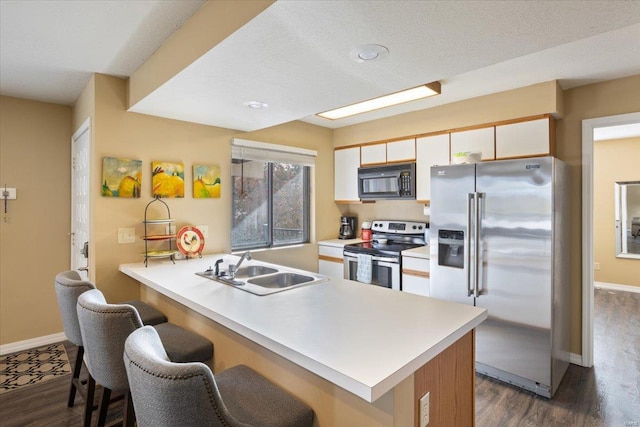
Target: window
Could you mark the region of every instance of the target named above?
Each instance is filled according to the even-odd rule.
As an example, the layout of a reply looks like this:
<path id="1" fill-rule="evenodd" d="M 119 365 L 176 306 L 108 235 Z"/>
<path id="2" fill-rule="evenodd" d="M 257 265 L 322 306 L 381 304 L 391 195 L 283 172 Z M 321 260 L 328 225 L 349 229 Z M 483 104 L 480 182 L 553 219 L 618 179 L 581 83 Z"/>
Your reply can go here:
<path id="1" fill-rule="evenodd" d="M 235 139 L 232 152 L 232 223 L 231 244 L 232 250 L 238 250 L 274 247 L 309 242 L 310 228 L 310 174 L 313 157 L 299 153 L 295 148 Z"/>

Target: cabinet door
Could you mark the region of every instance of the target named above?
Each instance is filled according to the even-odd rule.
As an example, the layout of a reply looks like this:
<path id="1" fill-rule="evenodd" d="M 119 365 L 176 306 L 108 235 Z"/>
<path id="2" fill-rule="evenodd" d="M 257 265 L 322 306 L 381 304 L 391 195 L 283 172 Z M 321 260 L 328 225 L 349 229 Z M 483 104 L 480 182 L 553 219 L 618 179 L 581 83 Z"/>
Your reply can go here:
<path id="1" fill-rule="evenodd" d="M 496 126 L 496 158 L 508 158 L 547 155 L 552 153 L 550 117 L 541 119 L 504 125 Z"/>
<path id="2" fill-rule="evenodd" d="M 343 278 L 344 274 L 343 253 L 343 248 L 332 247 L 330 246 L 318 245 L 319 253 L 318 273 L 335 278 Z"/>
<path id="3" fill-rule="evenodd" d="M 466 152 L 482 152 L 481 160 L 495 160 L 494 127 L 486 127 L 488 128 L 483 128 L 451 133 L 451 151 L 450 151 L 452 158 L 455 153 Z"/>
<path id="4" fill-rule="evenodd" d="M 380 144 L 364 145 L 361 148 L 361 165 L 378 164 L 383 164 L 387 162 L 387 152 L 385 142 Z"/>
<path id="5" fill-rule="evenodd" d="M 402 259 L 403 264 L 402 285 L 402 291 L 425 296 L 430 296 L 429 260 L 426 259 L 403 256 Z"/>
<path id="6" fill-rule="evenodd" d="M 360 164 L 360 147 L 351 147 L 353 148 L 339 149 L 335 150 L 334 155 L 334 197 L 335 201 L 340 201 L 344 202 L 351 201 L 359 201 L 358 192 L 357 171 Z"/>
<path id="7" fill-rule="evenodd" d="M 416 141 L 416 182 L 417 186 L 416 199 L 420 201 L 425 201 L 430 200 L 430 168 L 435 165 L 445 165 L 449 164 L 449 133 L 419 138 Z"/>
<path id="8" fill-rule="evenodd" d="M 386 146 L 387 154 L 386 152 L 387 162 L 399 162 L 406 161 L 408 162 L 416 160 L 416 154 L 415 139 L 406 139 L 408 140 L 396 141 L 387 143 Z"/>

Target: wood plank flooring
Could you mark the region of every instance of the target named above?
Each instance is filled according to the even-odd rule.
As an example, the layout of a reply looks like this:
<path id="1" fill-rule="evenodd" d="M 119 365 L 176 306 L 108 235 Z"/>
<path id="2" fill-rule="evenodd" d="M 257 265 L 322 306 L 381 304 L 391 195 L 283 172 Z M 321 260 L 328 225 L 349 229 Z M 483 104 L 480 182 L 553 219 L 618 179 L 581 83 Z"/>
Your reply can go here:
<path id="1" fill-rule="evenodd" d="M 640 426 L 640 294 L 595 289 L 594 342 L 594 367 L 589 369 L 574 365 L 570 365 L 553 399 L 547 399 L 481 375 L 476 375 L 476 425 L 480 427 L 569 426 L 598 426 L 609 427 Z"/>
<path id="2" fill-rule="evenodd" d="M 595 366 L 591 370 L 571 364 L 554 398 L 549 400 L 481 375 L 476 375 L 476 427 L 515 427 L 594 426 L 611 427 L 640 426 L 640 294 L 596 289 L 594 326 L 595 346 Z M 80 396 L 76 397 L 76 406 L 67 409 L 66 402 L 70 377 L 60 377 L 43 383 L 0 395 L 0 427 L 35 426 L 81 426 L 83 406 Z M 65 345 L 71 363 L 75 360 L 76 350 L 66 341 Z M 120 403 L 115 403 L 110 413 L 110 421 L 118 416 Z M 363 426 L 334 426 L 339 427 L 367 427 Z M 97 391 L 97 399 L 102 394 Z"/>

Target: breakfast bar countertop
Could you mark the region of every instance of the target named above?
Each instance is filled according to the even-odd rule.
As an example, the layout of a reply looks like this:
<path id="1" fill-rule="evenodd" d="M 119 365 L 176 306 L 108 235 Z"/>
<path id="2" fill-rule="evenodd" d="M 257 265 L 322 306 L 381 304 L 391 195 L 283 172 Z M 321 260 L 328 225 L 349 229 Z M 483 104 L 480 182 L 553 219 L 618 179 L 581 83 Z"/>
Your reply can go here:
<path id="1" fill-rule="evenodd" d="M 146 268 L 143 262 L 120 265 L 120 271 L 156 291 L 245 337 L 369 402 L 373 402 L 474 328 L 488 316 L 484 309 L 391 290 L 347 280 L 330 278 L 325 281 L 264 296 L 255 295 L 195 274 L 210 267 L 220 258 L 224 257 L 224 265 L 237 262 L 239 257 L 226 254 L 216 254 L 194 259 L 176 261 L 162 260 L 151 263 Z M 246 262 L 242 266 L 265 265 L 297 272 L 303 271 L 253 260 Z"/>

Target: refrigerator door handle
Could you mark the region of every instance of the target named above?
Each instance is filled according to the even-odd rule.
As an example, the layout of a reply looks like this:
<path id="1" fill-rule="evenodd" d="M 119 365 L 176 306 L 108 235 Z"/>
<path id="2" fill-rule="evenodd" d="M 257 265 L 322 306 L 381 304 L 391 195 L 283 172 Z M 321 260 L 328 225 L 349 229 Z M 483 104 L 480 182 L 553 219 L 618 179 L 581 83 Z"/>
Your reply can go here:
<path id="1" fill-rule="evenodd" d="M 466 273 L 467 291 L 468 295 L 466 296 L 470 297 L 474 295 L 474 286 L 472 286 L 471 261 L 471 250 L 470 252 L 471 245 L 470 238 L 472 227 L 472 212 L 475 205 L 475 193 L 468 193 L 467 204 L 467 223 L 466 232 L 464 236 L 465 265 Z"/>
<path id="2" fill-rule="evenodd" d="M 479 298 L 481 293 L 479 284 L 481 280 L 480 269 L 482 259 L 480 256 L 480 243 L 481 213 L 481 209 L 482 205 L 481 200 L 484 196 L 484 193 L 479 193 L 475 192 L 474 233 L 474 291 L 473 293 L 475 298 Z"/>

